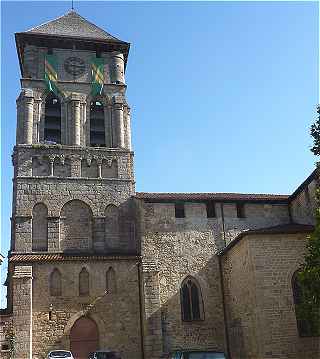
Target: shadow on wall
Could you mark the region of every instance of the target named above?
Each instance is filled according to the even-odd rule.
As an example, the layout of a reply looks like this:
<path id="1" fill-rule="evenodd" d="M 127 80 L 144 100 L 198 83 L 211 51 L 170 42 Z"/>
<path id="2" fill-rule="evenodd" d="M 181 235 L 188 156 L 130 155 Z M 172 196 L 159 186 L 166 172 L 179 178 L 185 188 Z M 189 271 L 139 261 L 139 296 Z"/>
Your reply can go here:
<path id="1" fill-rule="evenodd" d="M 145 310 L 146 317 L 145 330 L 145 338 L 146 358 L 161 358 L 180 358 L 178 354 L 184 352 L 183 358 L 223 358 L 222 354 L 227 354 L 225 338 L 224 315 L 223 311 L 221 286 L 218 260 L 217 256 L 211 256 L 203 266 L 201 270 L 196 272 L 190 270 L 191 265 L 186 260 L 184 266 L 176 262 L 180 259 L 173 260 L 171 269 L 159 270 L 151 265 L 145 266 L 143 274 L 144 282 Z M 182 262 L 186 259 L 181 258 Z"/>
<path id="2" fill-rule="evenodd" d="M 58 219 L 47 216 L 48 210 L 45 204 L 41 203 L 37 203 L 34 207 L 32 213 L 32 250 L 37 251 L 47 251 L 48 247 L 68 253 L 105 254 L 119 254 L 136 255 L 140 253 L 140 244 L 138 240 L 139 236 L 138 210 L 135 202 L 129 199 L 118 206 L 114 204 L 110 204 L 106 205 L 103 216 L 94 216 L 92 211 L 89 205 L 81 200 L 75 199 L 64 204 L 62 208 Z"/>

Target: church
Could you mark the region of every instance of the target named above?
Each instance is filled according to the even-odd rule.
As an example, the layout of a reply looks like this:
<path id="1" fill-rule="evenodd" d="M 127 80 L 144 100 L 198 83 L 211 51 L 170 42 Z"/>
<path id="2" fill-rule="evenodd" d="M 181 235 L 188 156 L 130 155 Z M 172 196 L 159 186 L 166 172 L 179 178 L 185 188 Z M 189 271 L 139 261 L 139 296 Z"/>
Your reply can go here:
<path id="1" fill-rule="evenodd" d="M 306 238 L 314 229 L 315 191 L 319 178 L 316 170 L 290 195 L 222 193 L 141 193 L 135 191 L 134 153 L 131 146 L 130 107 L 127 101 L 125 76 L 130 44 L 117 38 L 91 23 L 72 10 L 61 17 L 15 35 L 21 74 L 21 91 L 17 101 L 17 118 L 16 141 L 12 156 L 14 169 L 11 249 L 8 256 L 7 308 L 1 311 L 0 339 L 1 358 L 24 359 L 46 359 L 49 351 L 58 349 L 71 350 L 75 359 L 87 359 L 90 352 L 107 349 L 115 351 L 125 359 L 320 359 L 320 340 L 306 323 L 295 317 L 301 298 L 295 276 L 306 254 Z"/>

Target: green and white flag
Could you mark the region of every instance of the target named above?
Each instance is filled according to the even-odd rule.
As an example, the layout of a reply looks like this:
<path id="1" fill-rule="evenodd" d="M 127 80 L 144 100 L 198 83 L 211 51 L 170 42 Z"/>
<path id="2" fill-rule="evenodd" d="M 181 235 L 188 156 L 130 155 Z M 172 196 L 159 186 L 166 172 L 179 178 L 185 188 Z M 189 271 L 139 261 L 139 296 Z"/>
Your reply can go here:
<path id="1" fill-rule="evenodd" d="M 44 77 L 49 91 L 54 92 L 57 96 L 59 91 L 57 86 L 57 82 L 58 78 L 57 69 L 58 65 L 56 56 L 47 54 L 45 57 L 45 73 Z"/>
<path id="2" fill-rule="evenodd" d="M 104 83 L 104 59 L 102 58 L 92 58 L 91 66 L 92 78 L 92 96 L 101 95 L 103 89 Z"/>

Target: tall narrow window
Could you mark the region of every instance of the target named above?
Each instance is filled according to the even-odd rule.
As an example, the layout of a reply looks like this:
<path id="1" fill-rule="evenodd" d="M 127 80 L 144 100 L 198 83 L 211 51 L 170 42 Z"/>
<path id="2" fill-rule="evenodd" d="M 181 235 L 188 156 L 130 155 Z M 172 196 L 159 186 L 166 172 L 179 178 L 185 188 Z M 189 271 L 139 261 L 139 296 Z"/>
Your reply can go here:
<path id="1" fill-rule="evenodd" d="M 88 271 L 84 268 L 83 268 L 80 273 L 79 276 L 79 296 L 88 296 L 89 294 L 89 275 Z"/>
<path id="2" fill-rule="evenodd" d="M 203 304 L 200 287 L 196 280 L 191 277 L 187 277 L 183 282 L 181 288 L 181 304 L 182 318 L 184 321 L 188 321 L 203 320 L 204 318 L 203 308 Z"/>
<path id="3" fill-rule="evenodd" d="M 105 130 L 104 109 L 102 103 L 98 101 L 93 101 L 90 105 L 90 145 L 96 147 L 104 147 L 106 146 L 105 135 Z"/>
<path id="4" fill-rule="evenodd" d="M 117 290 L 116 279 L 115 272 L 113 268 L 111 266 L 106 273 L 106 290 L 108 294 L 115 294 Z"/>
<path id="5" fill-rule="evenodd" d="M 238 203 L 236 204 L 237 216 L 239 218 L 245 218 L 245 210 L 244 203 Z"/>
<path id="6" fill-rule="evenodd" d="M 216 216 L 215 207 L 215 203 L 212 201 L 208 201 L 207 203 L 206 201 L 206 206 L 207 218 L 215 218 Z"/>
<path id="7" fill-rule="evenodd" d="M 185 218 L 185 212 L 184 203 L 182 202 L 177 202 L 179 203 L 175 203 L 175 218 Z"/>
<path id="8" fill-rule="evenodd" d="M 319 318 L 319 314 L 318 309 L 313 313 L 312 308 L 308 308 L 303 304 L 308 303 L 308 300 L 299 281 L 298 272 L 295 272 L 292 279 L 292 283 L 293 297 L 295 306 L 295 310 L 297 325 L 299 336 L 304 337 L 320 336 L 320 330 L 318 322 Z"/>
<path id="9" fill-rule="evenodd" d="M 48 215 L 48 211 L 46 205 L 42 203 L 38 203 L 33 207 L 32 214 L 32 251 L 47 251 L 48 247 L 48 221 L 47 217 Z"/>
<path id="10" fill-rule="evenodd" d="M 54 143 L 61 143 L 61 105 L 60 101 L 57 96 L 51 93 L 46 97 L 45 110 L 44 136 L 44 140 Z"/>
<path id="11" fill-rule="evenodd" d="M 187 321 L 200 320 L 204 319 L 203 309 L 203 305 L 200 287 L 196 280 L 192 277 L 188 277 L 182 282 L 181 289 L 181 304 L 182 320 Z"/>
<path id="12" fill-rule="evenodd" d="M 50 288 L 50 295 L 53 296 L 61 296 L 62 294 L 62 290 L 61 275 L 60 271 L 58 269 L 54 269 L 50 276 L 49 284 Z"/>

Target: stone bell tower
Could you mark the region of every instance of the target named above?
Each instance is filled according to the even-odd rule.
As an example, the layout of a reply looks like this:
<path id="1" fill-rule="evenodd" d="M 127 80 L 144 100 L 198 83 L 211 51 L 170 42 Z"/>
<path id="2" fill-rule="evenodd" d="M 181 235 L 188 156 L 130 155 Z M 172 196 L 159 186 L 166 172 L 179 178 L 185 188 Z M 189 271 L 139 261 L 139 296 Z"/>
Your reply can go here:
<path id="1" fill-rule="evenodd" d="M 137 239 L 136 208 L 131 198 L 134 194 L 133 153 L 131 147 L 130 111 L 126 99 L 125 71 L 130 44 L 120 40 L 89 22 L 74 11 L 69 11 L 66 15 L 21 33 L 15 35 L 21 73 L 21 93 L 17 100 L 17 134 L 13 157 L 14 169 L 12 231 L 8 284 L 8 300 L 13 312 L 16 345 L 15 352 L 16 358 L 43 358 L 50 349 L 70 349 L 80 357 L 85 357 L 87 351 L 106 347 L 125 353 L 131 353 L 133 359 L 140 356 L 139 337 L 140 333 L 137 259 L 140 251 Z M 96 337 L 81 348 L 78 343 L 76 336 L 83 332 L 81 325 L 94 327 Z M 115 308 L 116 303 L 121 303 L 121 307 Z"/>

